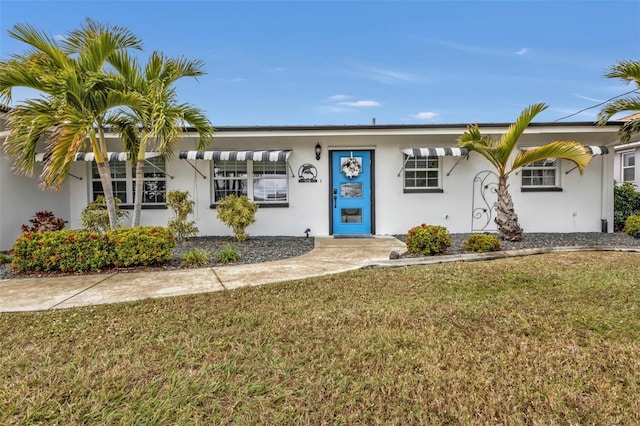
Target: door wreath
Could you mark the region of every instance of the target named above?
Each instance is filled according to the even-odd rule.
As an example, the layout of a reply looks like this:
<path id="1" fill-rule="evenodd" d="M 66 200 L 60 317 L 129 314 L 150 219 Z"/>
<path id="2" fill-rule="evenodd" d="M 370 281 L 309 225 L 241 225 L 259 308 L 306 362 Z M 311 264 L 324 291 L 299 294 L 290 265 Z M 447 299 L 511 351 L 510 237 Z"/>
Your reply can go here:
<path id="1" fill-rule="evenodd" d="M 348 179 L 352 179 L 357 177 L 362 171 L 362 167 L 356 158 L 350 157 L 352 158 L 347 159 L 345 163 L 344 163 L 342 167 L 342 171 Z"/>

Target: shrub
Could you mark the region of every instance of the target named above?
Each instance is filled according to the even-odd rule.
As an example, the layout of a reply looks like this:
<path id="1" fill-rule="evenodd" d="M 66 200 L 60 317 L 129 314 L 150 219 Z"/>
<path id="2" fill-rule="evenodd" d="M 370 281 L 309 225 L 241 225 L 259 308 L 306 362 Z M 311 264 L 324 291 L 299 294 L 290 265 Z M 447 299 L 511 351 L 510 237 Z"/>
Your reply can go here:
<path id="1" fill-rule="evenodd" d="M 640 214 L 640 193 L 638 193 L 635 183 L 631 182 L 624 182 L 618 185 L 614 180 L 614 231 L 618 232 L 623 230 L 626 219 L 630 216 Z"/>
<path id="2" fill-rule="evenodd" d="M 95 201 L 88 204 L 81 214 L 81 222 L 83 227 L 89 231 L 102 233 L 110 229 L 110 223 L 107 210 L 106 201 L 104 196 L 98 196 Z M 121 199 L 115 197 L 115 204 L 116 216 L 118 223 L 128 216 L 129 212 L 120 210 Z"/>
<path id="3" fill-rule="evenodd" d="M 463 246 L 464 250 L 480 253 L 498 251 L 502 249 L 502 245 L 500 241 L 496 235 L 490 234 L 473 234 L 464 242 Z"/>
<path id="4" fill-rule="evenodd" d="M 102 235 L 88 231 L 80 230 L 62 230 L 60 231 L 27 232 L 20 235 L 14 244 L 13 249 L 12 268 L 20 272 L 27 271 L 53 271 L 57 270 L 67 272 L 98 271 L 111 265 L 113 257 L 108 240 Z"/>
<path id="5" fill-rule="evenodd" d="M 217 257 L 217 261 L 221 263 L 229 263 L 236 262 L 239 258 L 239 251 L 234 247 L 230 245 L 226 245 L 223 249 L 218 252 Z"/>
<path id="6" fill-rule="evenodd" d="M 31 226 L 26 225 L 22 225 L 21 230 L 23 232 L 31 232 L 54 231 L 60 230 L 64 229 L 66 223 L 68 223 L 67 221 L 60 218 L 55 217 L 54 213 L 47 211 L 40 211 L 35 214 L 33 219 L 30 219 Z"/>
<path id="7" fill-rule="evenodd" d="M 6 253 L 0 252 L 0 265 L 11 263 L 11 257 L 10 255 Z"/>
<path id="8" fill-rule="evenodd" d="M 187 252 L 182 256 L 181 261 L 185 264 L 191 266 L 204 266 L 208 265 L 209 261 L 209 255 L 207 251 L 203 249 L 198 248 Z"/>
<path id="9" fill-rule="evenodd" d="M 626 219 L 624 229 L 627 234 L 634 237 L 640 237 L 640 216 L 636 215 L 632 215 Z"/>
<path id="10" fill-rule="evenodd" d="M 96 271 L 107 268 L 117 266 L 148 265 L 165 262 L 171 259 L 175 240 L 170 231 L 165 228 L 151 227 L 137 227 L 110 231 L 104 234 L 83 230 L 28 232 L 19 235 L 12 249 L 12 268 L 18 272 L 31 271 L 56 271 L 73 272 Z"/>
<path id="11" fill-rule="evenodd" d="M 108 231 L 106 235 L 113 244 L 113 249 L 115 257 L 114 266 L 124 267 L 138 265 L 144 266 L 164 263 L 168 261 L 172 258 L 172 250 L 176 244 L 175 239 L 171 231 L 167 228 L 150 226 L 145 227 L 124 228 Z"/>
<path id="12" fill-rule="evenodd" d="M 187 221 L 188 215 L 192 214 L 195 202 L 189 199 L 189 191 L 182 191 L 174 190 L 167 193 L 166 200 L 166 204 L 173 211 L 174 218 L 169 220 L 168 227 L 174 234 L 178 242 L 182 241 L 186 238 L 197 235 L 199 231 L 194 221 Z"/>
<path id="13" fill-rule="evenodd" d="M 409 253 L 414 254 L 430 255 L 444 252 L 452 243 L 451 237 L 447 229 L 444 226 L 420 224 L 422 225 L 414 227 L 408 231 L 406 242 L 407 249 Z"/>
<path id="14" fill-rule="evenodd" d="M 258 209 L 258 205 L 251 202 L 246 195 L 238 196 L 231 194 L 226 197 L 216 206 L 217 212 L 217 217 L 225 224 L 233 229 L 235 237 L 239 241 L 244 241 L 248 236 L 245 231 L 246 228 L 255 222 L 255 214 Z"/>

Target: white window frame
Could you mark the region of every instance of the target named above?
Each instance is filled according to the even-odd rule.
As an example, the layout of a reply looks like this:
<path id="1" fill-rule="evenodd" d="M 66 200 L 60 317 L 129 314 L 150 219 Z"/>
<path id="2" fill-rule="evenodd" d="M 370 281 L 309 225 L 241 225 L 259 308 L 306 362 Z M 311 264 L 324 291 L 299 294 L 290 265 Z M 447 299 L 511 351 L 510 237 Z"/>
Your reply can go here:
<path id="1" fill-rule="evenodd" d="M 413 193 L 442 192 L 442 162 L 439 156 L 419 157 L 413 157 L 403 153 L 403 189 L 404 193 Z M 417 176 L 418 173 L 424 173 L 424 177 Z M 428 175 L 436 173 L 435 179 Z M 419 181 L 424 181 L 424 185 L 418 185 Z M 407 185 L 408 181 L 414 183 L 414 185 Z M 435 181 L 435 185 L 428 184 Z M 435 167 L 433 163 L 435 161 Z"/>
<path id="2" fill-rule="evenodd" d="M 212 165 L 211 204 L 212 208 L 225 197 L 230 194 L 245 195 L 253 202 L 262 207 L 288 207 L 290 194 L 288 170 L 288 161 L 258 161 L 248 160 L 244 161 L 232 160 L 213 160 Z M 261 190 L 260 186 L 263 181 L 267 181 L 269 188 L 265 192 L 275 191 L 276 195 L 282 195 L 271 200 L 267 198 L 257 196 Z M 281 193 L 284 188 L 284 194 Z"/>
<path id="3" fill-rule="evenodd" d="M 110 161 L 110 167 L 112 182 L 112 187 L 114 187 L 114 196 L 121 200 L 120 208 L 132 208 L 134 204 L 135 172 L 136 163 L 133 162 L 129 161 Z M 164 208 L 166 204 L 167 187 L 166 162 L 163 157 L 153 157 L 145 160 L 145 174 L 150 173 L 154 176 L 144 176 L 143 181 L 144 185 L 162 182 L 163 184 L 157 185 L 155 189 L 160 193 L 161 202 L 145 202 L 146 197 L 143 193 L 142 208 Z M 97 164 L 93 161 L 90 166 L 90 174 L 91 178 L 90 189 L 90 199 L 95 200 L 99 195 L 103 195 L 102 184 L 97 169 Z M 148 172 L 150 167 L 154 172 Z M 120 194 L 125 194 L 124 198 Z"/>
<path id="4" fill-rule="evenodd" d="M 557 191 L 561 190 L 560 181 L 561 172 L 560 165 L 560 160 L 556 158 L 550 158 L 530 164 L 520 169 L 521 179 L 521 191 Z M 545 173 L 550 171 L 554 172 L 552 184 L 543 183 L 546 179 Z M 534 176 L 535 172 L 541 172 L 539 176 Z M 541 180 L 541 183 L 535 183 L 534 180 Z M 532 148 L 521 148 L 525 151 Z M 525 183 L 525 180 L 529 180 L 529 183 Z"/>
<path id="5" fill-rule="evenodd" d="M 628 151 L 621 153 L 620 161 L 621 182 L 635 182 L 635 151 Z M 633 169 L 633 179 L 625 179 L 625 171 Z M 633 165 L 629 166 L 625 165 L 625 158 L 633 158 Z"/>

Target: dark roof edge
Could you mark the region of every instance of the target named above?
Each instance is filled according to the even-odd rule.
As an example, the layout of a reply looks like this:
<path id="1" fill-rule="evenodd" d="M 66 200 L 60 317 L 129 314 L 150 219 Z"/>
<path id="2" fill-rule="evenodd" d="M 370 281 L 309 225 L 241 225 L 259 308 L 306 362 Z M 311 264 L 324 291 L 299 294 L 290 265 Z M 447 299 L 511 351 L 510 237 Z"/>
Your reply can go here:
<path id="1" fill-rule="evenodd" d="M 243 126 L 213 126 L 217 131 L 286 131 L 333 130 L 373 130 L 377 129 L 386 130 L 419 129 L 432 129 L 455 128 L 465 129 L 469 124 L 391 124 L 361 125 L 269 125 Z M 596 122 L 537 122 L 530 123 L 528 127 L 574 127 L 599 126 Z M 478 123 L 480 129 L 486 128 L 507 127 L 514 123 Z M 625 123 L 621 121 L 609 121 L 604 126 L 620 126 Z M 186 130 L 190 132 L 196 130 L 189 126 Z"/>

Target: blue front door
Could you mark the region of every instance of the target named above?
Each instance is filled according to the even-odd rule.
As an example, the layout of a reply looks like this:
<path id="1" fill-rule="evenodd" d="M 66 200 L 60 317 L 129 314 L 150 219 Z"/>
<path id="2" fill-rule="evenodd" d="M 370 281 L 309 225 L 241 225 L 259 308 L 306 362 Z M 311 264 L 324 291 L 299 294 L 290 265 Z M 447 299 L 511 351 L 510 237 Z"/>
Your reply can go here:
<path id="1" fill-rule="evenodd" d="M 332 234 L 337 235 L 353 235 L 372 234 L 372 170 L 371 151 L 331 151 L 331 185 Z"/>

